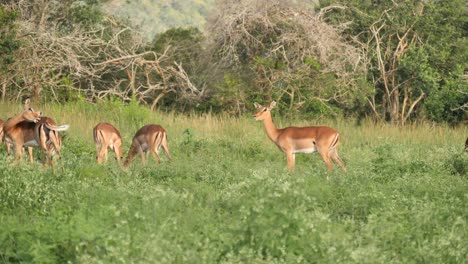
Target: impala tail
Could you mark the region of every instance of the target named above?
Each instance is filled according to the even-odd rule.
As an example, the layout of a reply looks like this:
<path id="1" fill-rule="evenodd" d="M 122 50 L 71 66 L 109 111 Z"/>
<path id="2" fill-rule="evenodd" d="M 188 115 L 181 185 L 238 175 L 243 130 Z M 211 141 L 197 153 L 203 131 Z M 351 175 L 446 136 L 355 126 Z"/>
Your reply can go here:
<path id="1" fill-rule="evenodd" d="M 52 126 L 46 123 L 38 125 L 37 132 L 37 136 L 40 146 L 43 150 L 45 154 L 52 156 L 56 155 L 60 155 L 62 144 L 62 138 L 58 132 L 67 130 L 70 126 Z"/>
<path id="2" fill-rule="evenodd" d="M 58 126 L 50 124 L 51 123 L 46 123 L 45 126 L 49 129 L 55 131 L 64 131 L 68 130 L 70 126 L 67 124 Z"/>

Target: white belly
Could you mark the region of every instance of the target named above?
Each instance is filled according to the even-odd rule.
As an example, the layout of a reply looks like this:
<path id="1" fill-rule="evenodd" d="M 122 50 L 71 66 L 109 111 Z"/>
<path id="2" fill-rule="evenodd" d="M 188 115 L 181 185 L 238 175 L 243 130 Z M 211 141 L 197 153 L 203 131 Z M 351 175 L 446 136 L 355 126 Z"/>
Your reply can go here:
<path id="1" fill-rule="evenodd" d="M 317 151 L 317 148 L 315 147 L 312 148 L 298 149 L 293 152 L 294 153 L 312 153 Z"/>
<path id="2" fill-rule="evenodd" d="M 148 144 L 147 143 L 143 143 L 140 145 L 143 152 L 147 152 L 148 150 Z"/>
<path id="3" fill-rule="evenodd" d="M 25 148 L 26 147 L 38 147 L 39 145 L 37 141 L 35 140 L 31 140 L 24 143 Z"/>

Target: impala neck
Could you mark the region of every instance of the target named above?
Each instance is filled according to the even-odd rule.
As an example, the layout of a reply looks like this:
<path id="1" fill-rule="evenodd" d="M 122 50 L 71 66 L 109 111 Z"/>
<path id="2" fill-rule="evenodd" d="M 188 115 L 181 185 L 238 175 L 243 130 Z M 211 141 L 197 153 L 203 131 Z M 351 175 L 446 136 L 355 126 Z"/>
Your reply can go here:
<path id="1" fill-rule="evenodd" d="M 272 119 L 271 114 L 269 112 L 265 119 L 263 119 L 264 127 L 267 134 L 270 139 L 275 143 L 279 135 L 279 131 L 275 126 Z"/>
<path id="2" fill-rule="evenodd" d="M 20 123 L 21 122 L 26 120 L 27 119 L 23 118 L 22 114 L 20 114 L 13 117 L 6 121 L 4 126 L 4 130 L 8 130 L 13 127 Z"/>

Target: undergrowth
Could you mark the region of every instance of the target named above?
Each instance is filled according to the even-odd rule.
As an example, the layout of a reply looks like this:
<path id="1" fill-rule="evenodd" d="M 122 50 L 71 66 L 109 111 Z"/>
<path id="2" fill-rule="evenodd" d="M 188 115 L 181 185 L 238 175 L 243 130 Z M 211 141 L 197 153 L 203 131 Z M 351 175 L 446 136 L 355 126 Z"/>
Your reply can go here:
<path id="1" fill-rule="evenodd" d="M 331 121 L 327 124 L 340 130 L 343 140 L 339 150 L 349 170 L 346 175 L 339 170 L 329 173 L 319 155 L 298 155 L 296 173 L 287 173 L 284 155 L 266 137 L 262 125 L 249 118 L 234 118 L 206 115 L 179 115 L 172 113 L 151 112 L 145 108 L 134 105 L 120 105 L 115 102 L 93 105 L 82 102 L 63 106 L 43 106 L 41 110 L 59 123 L 68 123 L 72 126 L 66 133 L 61 159 L 57 159 L 57 169 L 55 173 L 41 165 L 42 155 L 36 148 L 34 165 L 29 164 L 26 158 L 16 165 L 1 146 L 0 155 L 0 262 L 70 263 L 214 263 L 293 263 L 462 263 L 468 259 L 467 237 L 468 203 L 467 189 L 468 155 L 462 152 L 462 142 L 467 133 L 466 129 L 453 130 L 448 128 L 425 126 L 402 129 L 370 124 L 355 126 L 352 121 Z M 145 168 L 137 158 L 126 171 L 119 168 L 112 152 L 108 164 L 96 165 L 91 131 L 96 122 L 110 121 L 119 128 L 124 139 L 124 151 L 128 150 L 133 133 L 144 124 L 157 123 L 167 128 L 172 161 L 163 158 L 159 166 L 151 159 Z M 274 121 L 282 125 L 315 125 L 313 121 L 290 121 L 281 119 L 278 114 Z M 9 106 L 0 106 L 5 116 L 13 115 L 19 109 Z"/>

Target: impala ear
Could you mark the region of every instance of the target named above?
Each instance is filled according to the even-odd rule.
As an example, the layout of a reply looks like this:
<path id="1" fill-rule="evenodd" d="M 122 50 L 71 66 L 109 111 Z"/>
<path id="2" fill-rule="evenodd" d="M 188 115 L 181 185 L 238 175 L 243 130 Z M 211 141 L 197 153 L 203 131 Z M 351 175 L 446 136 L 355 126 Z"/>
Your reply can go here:
<path id="1" fill-rule="evenodd" d="M 24 109 L 26 109 L 30 107 L 30 99 L 29 98 L 25 100 L 24 105 Z"/>
<path id="2" fill-rule="evenodd" d="M 259 108 L 263 107 L 261 105 L 255 102 L 254 103 L 255 108 L 259 109 Z"/>
<path id="3" fill-rule="evenodd" d="M 272 101 L 269 106 L 270 109 L 274 108 L 277 104 L 275 101 Z"/>

